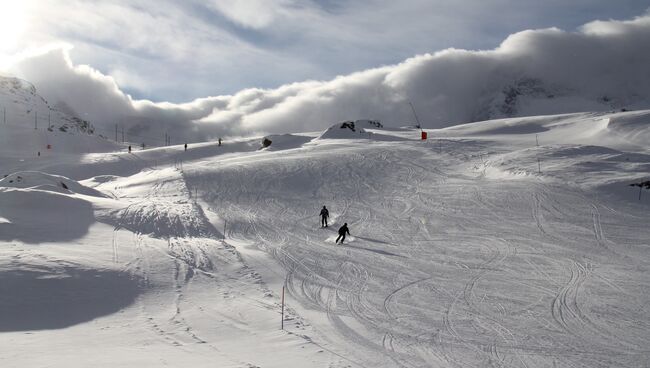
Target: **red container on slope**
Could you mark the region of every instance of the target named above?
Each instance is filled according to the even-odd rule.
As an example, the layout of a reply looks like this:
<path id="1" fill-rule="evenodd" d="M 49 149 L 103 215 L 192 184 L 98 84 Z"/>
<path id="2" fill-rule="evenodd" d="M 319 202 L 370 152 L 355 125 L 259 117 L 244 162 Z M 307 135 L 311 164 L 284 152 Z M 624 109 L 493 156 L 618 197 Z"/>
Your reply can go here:
<path id="1" fill-rule="evenodd" d="M 427 132 L 423 131 L 421 131 L 421 138 L 422 140 L 426 140 L 427 138 Z"/>

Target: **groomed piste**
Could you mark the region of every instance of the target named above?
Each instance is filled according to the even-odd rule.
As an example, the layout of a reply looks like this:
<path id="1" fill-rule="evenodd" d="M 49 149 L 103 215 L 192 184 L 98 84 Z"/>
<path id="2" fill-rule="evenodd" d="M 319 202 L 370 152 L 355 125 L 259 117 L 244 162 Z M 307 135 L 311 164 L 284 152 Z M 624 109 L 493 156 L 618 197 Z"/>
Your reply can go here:
<path id="1" fill-rule="evenodd" d="M 40 140 L 34 144 L 1 146 L 0 217 L 0 356 L 1 366 L 135 367 L 640 367 L 650 361 L 649 226 L 650 190 L 632 184 L 650 181 L 650 111 L 574 114 L 493 120 L 428 131 L 429 140 L 422 141 L 418 129 L 384 127 L 357 120 L 353 130 L 339 122 L 323 132 L 266 136 L 273 143 L 262 149 L 262 137 L 195 144 L 126 151 L 126 145 L 105 142 L 97 152 L 89 153 L 90 137 L 57 134 L 55 147 L 39 157 L 33 153 L 45 133 L 15 128 L 21 139 Z M 351 233 L 342 246 L 334 244 L 338 227 L 347 222 Z M 318 214 L 324 204 L 330 209 L 329 228 L 321 228 Z M 9 126 L 0 128 L 5 137 L 15 131 Z M 281 322 L 282 288 L 286 303 Z"/>

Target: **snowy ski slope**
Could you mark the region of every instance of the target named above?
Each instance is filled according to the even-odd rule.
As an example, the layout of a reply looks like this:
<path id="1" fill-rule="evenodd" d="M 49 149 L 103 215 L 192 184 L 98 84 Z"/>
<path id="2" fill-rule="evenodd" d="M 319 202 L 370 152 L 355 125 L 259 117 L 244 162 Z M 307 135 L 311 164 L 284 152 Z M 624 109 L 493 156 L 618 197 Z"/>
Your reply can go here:
<path id="1" fill-rule="evenodd" d="M 186 152 L 179 146 L 122 152 L 83 154 L 55 153 L 36 159 L 28 150 L 3 156 L 0 197 L 0 363 L 3 367 L 62 366 L 325 367 L 643 367 L 650 361 L 650 252 L 650 229 L 647 225 L 650 193 L 628 185 L 650 179 L 650 111 L 614 113 L 589 113 L 495 120 L 429 131 L 430 141 L 419 141 L 419 130 L 368 127 L 361 133 L 342 130 L 269 137 L 276 143 L 261 150 L 261 138 L 191 145 Z M 335 245 L 336 229 L 347 221 L 351 232 L 344 245 Z M 286 286 L 285 331 L 279 330 L 281 287 Z M 330 227 L 320 228 L 318 214 L 323 204 L 331 210 Z"/>

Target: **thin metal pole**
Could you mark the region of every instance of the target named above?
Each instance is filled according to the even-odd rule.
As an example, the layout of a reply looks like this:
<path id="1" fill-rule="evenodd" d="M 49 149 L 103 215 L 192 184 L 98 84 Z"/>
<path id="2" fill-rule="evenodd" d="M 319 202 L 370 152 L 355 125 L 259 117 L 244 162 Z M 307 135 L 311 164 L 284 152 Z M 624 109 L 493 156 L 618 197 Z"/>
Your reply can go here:
<path id="1" fill-rule="evenodd" d="M 223 239 L 224 241 L 226 238 L 226 231 L 227 221 L 228 220 L 224 219 L 224 224 Z"/>
<path id="2" fill-rule="evenodd" d="M 539 146 L 538 138 L 538 134 L 536 134 L 536 146 Z"/>
<path id="3" fill-rule="evenodd" d="M 409 100 L 409 106 L 410 104 L 413 113 L 415 117 L 417 124 L 417 128 L 421 129 L 422 131 L 422 128 L 417 115 L 413 105 Z"/>
<path id="4" fill-rule="evenodd" d="M 282 293 L 281 312 L 281 328 L 283 331 L 284 327 L 284 311 L 285 293 L 285 288 L 283 285 L 282 289 Z"/>
<path id="5" fill-rule="evenodd" d="M 37 130 L 37 112 L 35 109 L 35 128 L 33 129 Z"/>

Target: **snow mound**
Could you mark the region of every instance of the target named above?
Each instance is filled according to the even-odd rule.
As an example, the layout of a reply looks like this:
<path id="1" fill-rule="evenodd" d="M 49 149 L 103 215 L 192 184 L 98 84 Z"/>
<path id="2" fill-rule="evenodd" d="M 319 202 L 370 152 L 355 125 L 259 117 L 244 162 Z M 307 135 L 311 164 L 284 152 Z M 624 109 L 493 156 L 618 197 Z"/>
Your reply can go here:
<path id="1" fill-rule="evenodd" d="M 646 111 L 624 113 L 615 115 L 610 118 L 607 127 L 610 131 L 620 136 L 633 143 L 641 145 L 646 145 L 650 140 L 650 111 L 644 110 Z"/>
<path id="2" fill-rule="evenodd" d="M 41 190 L 65 194 L 72 194 L 74 193 L 98 197 L 106 197 L 104 194 L 94 189 L 82 185 L 78 182 L 63 176 L 49 174 L 36 171 L 23 171 L 8 175 L 0 180 L 0 187 Z"/>
<path id="3" fill-rule="evenodd" d="M 297 148 L 301 147 L 304 144 L 312 140 L 311 137 L 297 135 L 287 134 L 280 135 L 273 135 L 265 136 L 262 140 L 262 149 L 267 150 L 283 150 Z M 267 143 L 270 141 L 272 143 Z"/>
<path id="4" fill-rule="evenodd" d="M 354 122 L 350 121 L 345 121 L 347 122 L 338 123 L 332 126 L 322 133 L 317 139 L 352 139 L 367 138 L 368 134 L 364 128 Z"/>
<path id="5" fill-rule="evenodd" d="M 57 193 L 56 191 L 0 187 L 0 217 L 5 220 L 0 222 L 0 240 L 12 241 L 17 239 L 27 243 L 40 243 L 45 242 L 68 241 L 79 238 L 86 234 L 90 226 L 95 220 L 92 206 L 90 202 L 72 195 Z"/>
<path id="6" fill-rule="evenodd" d="M 540 116 L 500 119 L 476 122 L 458 125 L 444 129 L 448 131 L 460 131 L 470 135 L 508 135 L 531 134 L 541 133 L 549 131 L 555 123 L 567 120 L 571 115 L 555 115 L 551 116 Z"/>
<path id="7" fill-rule="evenodd" d="M 215 235 L 212 227 L 206 220 L 200 208 L 195 203 L 184 201 L 178 201 L 174 203 L 164 200 L 151 200 L 134 203 L 125 208 L 119 210 L 106 217 L 102 217 L 103 221 L 114 223 L 116 227 L 124 228 L 134 232 L 146 234 L 161 238 L 194 236 L 199 237 L 209 237 Z"/>

